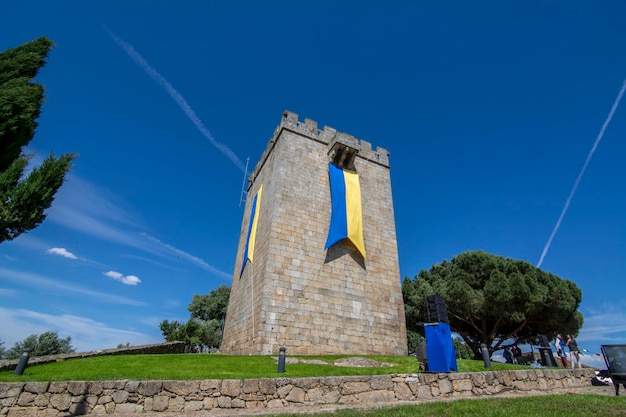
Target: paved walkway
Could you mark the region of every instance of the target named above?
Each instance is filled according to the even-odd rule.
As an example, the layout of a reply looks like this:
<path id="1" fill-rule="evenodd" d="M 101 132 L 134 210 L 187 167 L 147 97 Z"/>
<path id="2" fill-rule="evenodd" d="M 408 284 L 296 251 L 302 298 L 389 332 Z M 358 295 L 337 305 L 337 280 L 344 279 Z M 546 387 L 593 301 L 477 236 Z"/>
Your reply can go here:
<path id="1" fill-rule="evenodd" d="M 284 414 L 292 414 L 311 415 L 325 412 L 330 413 L 342 409 L 360 409 L 391 408 L 403 405 L 413 405 L 430 402 L 454 401 L 461 399 L 485 399 L 497 397 L 502 398 L 519 398 L 533 396 L 542 396 L 555 394 L 570 395 L 591 394 L 607 396 L 615 396 L 614 385 L 602 386 L 591 386 L 580 388 L 567 388 L 547 390 L 538 390 L 522 391 L 518 390 L 504 391 L 498 394 L 472 397 L 459 397 L 444 399 L 421 400 L 411 401 L 397 401 L 385 403 L 367 404 L 335 404 L 308 406 L 294 406 L 276 409 L 215 409 L 207 411 L 169 413 L 165 412 L 133 414 L 107 414 L 106 417 L 229 417 L 278 416 Z M 625 391 L 622 387 L 619 391 Z"/>

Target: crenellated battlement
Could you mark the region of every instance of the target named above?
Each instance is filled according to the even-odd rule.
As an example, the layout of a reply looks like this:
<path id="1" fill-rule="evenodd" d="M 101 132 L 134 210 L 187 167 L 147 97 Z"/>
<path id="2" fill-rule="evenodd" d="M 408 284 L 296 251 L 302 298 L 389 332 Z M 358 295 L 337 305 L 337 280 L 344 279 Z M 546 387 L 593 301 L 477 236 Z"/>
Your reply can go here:
<path id="1" fill-rule="evenodd" d="M 301 122 L 296 113 L 287 110 L 284 111 L 279 125 L 275 128 L 274 133 L 262 155 L 249 178 L 249 182 L 252 182 L 265 162 L 284 128 L 324 144 L 332 146 L 333 142 L 340 142 L 348 145 L 357 150 L 356 157 L 364 159 L 381 165 L 389 168 L 389 152 L 385 149 L 381 147 L 372 148 L 372 144 L 364 140 L 360 140 L 349 134 L 337 131 L 336 129 L 325 125 L 323 129 L 319 129 L 316 121 L 306 118 Z"/>

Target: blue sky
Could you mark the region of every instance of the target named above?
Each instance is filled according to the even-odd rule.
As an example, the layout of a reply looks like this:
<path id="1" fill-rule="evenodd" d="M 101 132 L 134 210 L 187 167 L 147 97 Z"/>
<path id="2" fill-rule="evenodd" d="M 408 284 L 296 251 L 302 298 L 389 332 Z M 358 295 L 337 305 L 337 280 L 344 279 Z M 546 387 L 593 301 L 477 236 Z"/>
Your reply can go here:
<path id="1" fill-rule="evenodd" d="M 158 325 L 161 320 L 188 320 L 186 308 L 194 294 L 204 294 L 222 284 L 230 285 L 243 209 L 239 204 L 246 159 L 254 166 L 286 109 L 389 150 L 402 278 L 416 275 L 420 270 L 467 250 L 479 249 L 537 264 L 574 184 L 626 77 L 626 3 L 621 1 L 433 2 L 272 1 L 26 1 L 6 3 L 0 16 L 0 46 L 2 50 L 45 35 L 57 44 L 37 80 L 45 85 L 47 97 L 30 150 L 40 160 L 51 152 L 80 154 L 42 226 L 0 247 L 0 338 L 7 348 L 28 335 L 56 329 L 62 337 L 70 335 L 77 350 L 108 348 L 127 341 L 134 345 L 162 341 Z M 581 309 L 586 321 L 578 339 L 582 347 L 597 352 L 601 343 L 626 342 L 626 299 L 622 277 L 626 266 L 626 197 L 624 193 L 626 109 L 618 106 L 592 158 L 540 266 L 575 283 L 584 290 Z"/>

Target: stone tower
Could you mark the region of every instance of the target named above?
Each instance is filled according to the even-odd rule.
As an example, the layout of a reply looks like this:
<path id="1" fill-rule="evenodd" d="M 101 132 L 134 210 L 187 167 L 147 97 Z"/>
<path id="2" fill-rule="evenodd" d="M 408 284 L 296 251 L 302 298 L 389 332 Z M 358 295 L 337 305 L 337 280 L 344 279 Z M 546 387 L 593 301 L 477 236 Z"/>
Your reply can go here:
<path id="1" fill-rule="evenodd" d="M 286 347 L 289 354 L 319 355 L 324 354 L 354 354 L 407 355 L 407 345 L 388 157 L 387 151 L 329 127 L 318 129 L 316 122 L 306 119 L 299 123 L 297 114 L 286 111 L 250 177 L 222 343 L 222 352 L 229 354 L 277 354 L 280 346 Z M 341 206 L 348 200 L 336 197 L 337 185 L 329 175 L 332 171 L 356 178 L 356 209 L 348 212 L 348 229 L 357 229 L 357 233 L 333 241 L 329 236 L 332 212 L 333 224 Z M 361 223 L 351 223 L 356 216 Z"/>

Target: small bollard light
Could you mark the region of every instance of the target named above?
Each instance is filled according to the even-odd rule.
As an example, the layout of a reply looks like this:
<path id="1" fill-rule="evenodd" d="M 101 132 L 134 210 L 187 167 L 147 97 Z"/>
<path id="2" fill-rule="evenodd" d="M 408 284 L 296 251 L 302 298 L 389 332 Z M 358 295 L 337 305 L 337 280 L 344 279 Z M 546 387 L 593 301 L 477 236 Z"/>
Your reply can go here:
<path id="1" fill-rule="evenodd" d="M 482 342 L 481 346 L 481 350 L 483 358 L 485 368 L 491 368 L 491 363 L 489 353 L 489 351 L 486 344 Z"/>
<path id="2" fill-rule="evenodd" d="M 279 351 L 278 362 L 278 373 L 284 373 L 285 371 L 286 347 L 280 347 Z"/>
<path id="3" fill-rule="evenodd" d="M 553 361 L 550 357 L 552 352 L 550 348 L 540 348 L 540 350 L 542 357 L 543 364 L 547 367 L 549 367 L 554 366 Z"/>
<path id="4" fill-rule="evenodd" d="M 32 350 L 32 348 L 26 348 L 21 355 L 17 366 L 14 372 L 14 375 L 22 375 L 27 365 L 29 359 L 29 355 Z"/>

